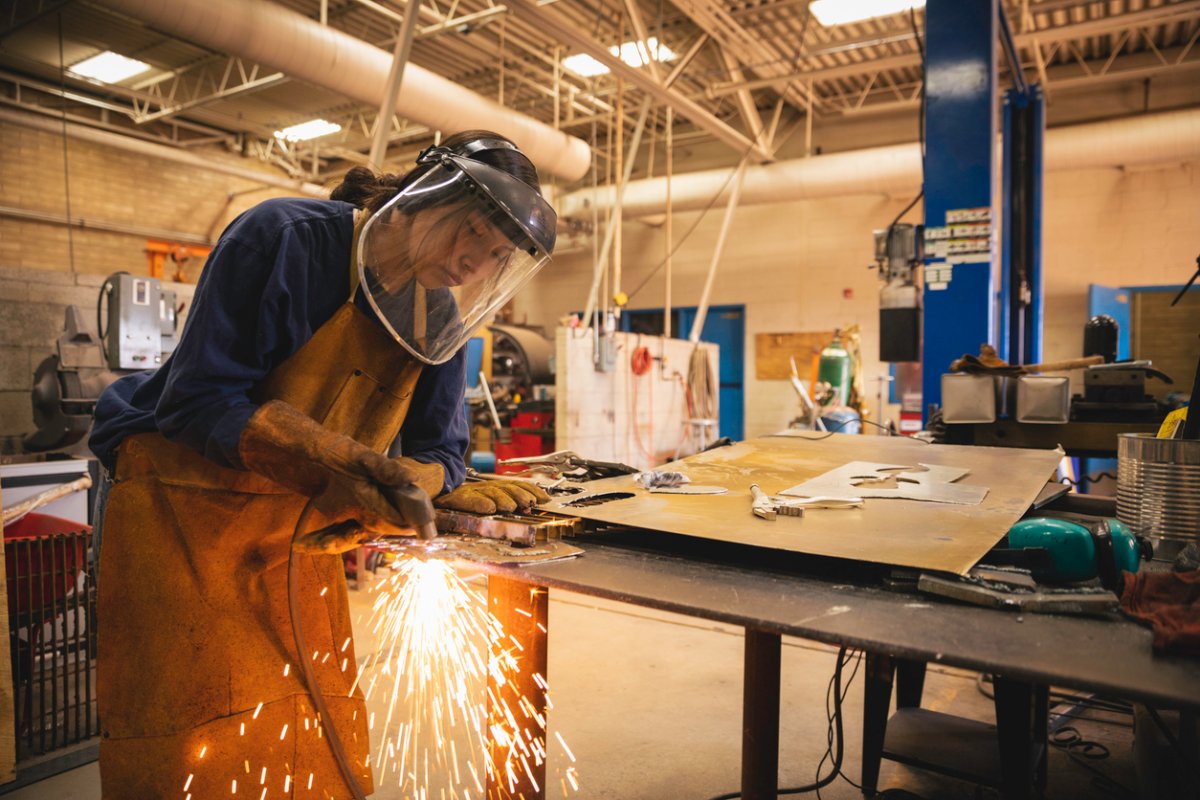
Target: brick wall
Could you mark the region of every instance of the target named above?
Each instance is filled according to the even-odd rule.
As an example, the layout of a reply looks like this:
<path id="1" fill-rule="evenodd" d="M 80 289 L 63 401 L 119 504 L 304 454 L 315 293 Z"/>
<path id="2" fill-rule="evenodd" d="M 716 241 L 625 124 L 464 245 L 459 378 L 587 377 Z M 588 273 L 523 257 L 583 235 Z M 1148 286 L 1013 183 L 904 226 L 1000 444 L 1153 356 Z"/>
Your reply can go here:
<path id="1" fill-rule="evenodd" d="M 288 193 L 241 178 L 67 138 L 64 164 L 64 138 L 15 124 L 0 123 L 0 207 L 66 218 L 69 179 L 70 217 L 85 220 L 84 228 L 20 218 L 0 211 L 0 448 L 13 448 L 13 438 L 33 430 L 30 396 L 33 372 L 42 360 L 53 353 L 68 304 L 82 307 L 87 324 L 94 327 L 97 292 L 106 275 L 122 270 L 135 274 L 147 274 L 146 235 L 114 232 L 90 226 L 125 226 L 215 237 L 238 213 L 263 200 Z M 206 158 L 236 162 L 240 167 L 254 169 L 258 163 L 213 147 L 202 152 Z M 193 285 L 164 284 L 190 303 Z"/>
<path id="2" fill-rule="evenodd" d="M 69 182 L 70 216 L 99 225 L 132 226 L 214 237 L 241 211 L 269 197 L 289 194 L 273 187 L 259 188 L 253 181 L 69 138 L 60 136 L 9 123 L 0 124 L 0 206 L 66 217 Z M 68 229 L 63 225 L 17 218 L 0 213 L 0 265 L 70 272 L 109 274 L 120 269 L 142 275 L 148 270 L 144 248 L 147 236 L 113 232 L 89 227 Z M 243 159 L 215 146 L 192 152 L 250 169 L 260 166 L 254 159 Z"/>

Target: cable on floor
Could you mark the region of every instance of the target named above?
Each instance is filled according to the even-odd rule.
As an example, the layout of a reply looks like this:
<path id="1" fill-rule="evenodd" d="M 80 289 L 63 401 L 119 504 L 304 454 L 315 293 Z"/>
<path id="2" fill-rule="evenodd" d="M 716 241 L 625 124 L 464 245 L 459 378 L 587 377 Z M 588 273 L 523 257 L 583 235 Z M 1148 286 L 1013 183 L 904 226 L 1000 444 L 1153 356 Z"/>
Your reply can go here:
<path id="1" fill-rule="evenodd" d="M 827 727 L 827 748 L 817 767 L 817 779 L 812 783 L 803 786 L 791 787 L 780 787 L 777 791 L 778 795 L 802 794 L 816 792 L 819 799 L 819 790 L 832 783 L 840 776 L 855 786 L 841 771 L 844 750 L 842 703 L 859 668 L 862 658 L 861 652 L 848 654 L 848 648 L 843 646 L 839 649 L 834 673 L 827 685 L 826 697 Z M 844 689 L 842 685 L 843 669 L 857 654 L 857 660 Z M 731 792 L 711 798 L 709 800 L 736 800 L 742 796 L 740 792 Z M 820 775 L 821 767 L 832 758 L 831 770 L 824 777 Z M 832 696 L 832 710 L 829 704 Z"/>

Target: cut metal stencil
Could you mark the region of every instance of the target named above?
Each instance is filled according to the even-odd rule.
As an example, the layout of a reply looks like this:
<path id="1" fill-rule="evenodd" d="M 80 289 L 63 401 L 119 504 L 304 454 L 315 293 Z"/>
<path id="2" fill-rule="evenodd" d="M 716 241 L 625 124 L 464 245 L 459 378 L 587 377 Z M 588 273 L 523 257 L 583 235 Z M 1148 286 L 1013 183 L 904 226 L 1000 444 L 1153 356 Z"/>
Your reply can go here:
<path id="1" fill-rule="evenodd" d="M 970 470 L 957 467 L 921 464 L 903 465 L 858 461 L 854 461 L 781 491 L 781 495 L 799 497 L 818 497 L 900 499 L 966 505 L 979 505 L 988 494 L 988 487 L 958 484 L 954 482 L 969 474 Z"/>

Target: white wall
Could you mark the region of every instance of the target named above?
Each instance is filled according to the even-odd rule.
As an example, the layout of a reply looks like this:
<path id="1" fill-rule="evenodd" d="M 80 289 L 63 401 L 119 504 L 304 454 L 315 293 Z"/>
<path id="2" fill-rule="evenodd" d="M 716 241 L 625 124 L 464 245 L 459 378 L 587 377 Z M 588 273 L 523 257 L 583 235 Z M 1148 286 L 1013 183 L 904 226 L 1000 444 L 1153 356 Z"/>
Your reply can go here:
<path id="1" fill-rule="evenodd" d="M 783 427 L 796 413 L 795 395 L 785 381 L 757 381 L 754 376 L 754 334 L 764 332 L 819 331 L 854 323 L 861 325 L 867 395 L 874 398 L 875 386 L 869 379 L 882 370 L 878 361 L 877 282 L 871 263 L 873 229 L 886 226 L 911 197 L 853 196 L 746 208 L 737 211 L 713 293 L 713 303 L 746 304 L 746 437 L 757 436 Z M 1080 355 L 1089 282 L 1117 285 L 1179 284 L 1188 279 L 1200 244 L 1200 161 L 1148 171 L 1092 170 L 1048 173 L 1044 219 L 1045 311 L 1045 358 L 1049 360 Z M 550 327 L 561 316 L 585 306 L 591 271 L 589 250 L 561 255 L 516 301 L 516 318 Z M 675 256 L 674 305 L 697 304 L 723 209 L 713 208 Z M 625 291 L 632 291 L 663 255 L 662 231 L 637 221 L 626 223 L 623 250 Z M 661 307 L 665 287 L 661 271 L 630 303 L 633 308 Z M 677 240 L 697 218 L 696 213 L 676 215 L 674 223 Z M 919 210 L 908 216 L 916 222 Z"/>
<path id="2" fill-rule="evenodd" d="M 712 427 L 702 431 L 687 424 L 689 418 L 686 383 L 694 347 L 686 341 L 616 332 L 611 338 L 616 351 L 610 368 L 599 372 L 594 365 L 595 330 L 557 329 L 556 340 L 556 450 L 571 450 L 588 459 L 622 463 L 642 469 L 651 469 L 674 457 L 693 454 L 704 444 L 710 443 L 718 436 Z M 646 347 L 654 360 L 648 372 L 636 376 L 631 369 L 631 357 L 637 347 Z M 718 376 L 719 347 L 707 343 L 700 348 L 705 353 L 712 376 Z"/>

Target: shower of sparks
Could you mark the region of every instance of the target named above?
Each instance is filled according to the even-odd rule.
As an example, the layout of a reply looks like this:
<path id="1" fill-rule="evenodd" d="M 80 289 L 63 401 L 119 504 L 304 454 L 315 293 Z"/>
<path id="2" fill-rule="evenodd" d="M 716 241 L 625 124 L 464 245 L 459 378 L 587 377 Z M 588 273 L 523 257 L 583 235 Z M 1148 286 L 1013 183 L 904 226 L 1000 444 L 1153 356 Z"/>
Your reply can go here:
<path id="1" fill-rule="evenodd" d="M 377 747 L 373 760 L 377 782 L 399 784 L 405 797 L 468 800 L 484 798 L 488 779 L 509 789 L 525 777 L 534 784 L 534 773 L 548 758 L 541 732 L 546 722 L 539 701 L 548 702 L 548 687 L 540 675 L 535 676 L 542 698 L 511 697 L 510 690 L 522 668 L 520 643 L 507 634 L 479 597 L 445 561 L 401 557 L 394 563 L 392 573 L 376 587 L 370 626 L 380 646 L 357 677 L 369 701 L 378 692 L 386 713 L 368 718 Z M 562 783 L 565 795 L 578 788 L 576 768 L 570 766 Z M 572 763 L 575 759 L 560 736 L 556 738 Z"/>

